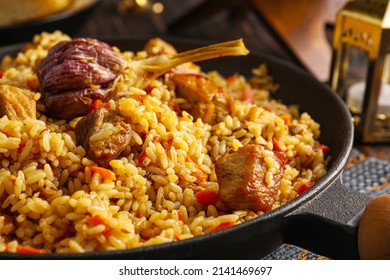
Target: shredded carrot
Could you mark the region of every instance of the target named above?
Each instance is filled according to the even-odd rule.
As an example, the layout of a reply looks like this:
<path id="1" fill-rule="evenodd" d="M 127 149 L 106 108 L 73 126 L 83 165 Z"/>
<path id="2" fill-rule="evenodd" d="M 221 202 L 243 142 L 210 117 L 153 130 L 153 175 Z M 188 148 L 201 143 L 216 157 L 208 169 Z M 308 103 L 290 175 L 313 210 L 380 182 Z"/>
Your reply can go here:
<path id="1" fill-rule="evenodd" d="M 236 222 L 232 221 L 228 222 L 224 222 L 216 226 L 211 232 L 212 232 L 223 229 L 230 227 L 236 224 Z"/>
<path id="2" fill-rule="evenodd" d="M 94 100 L 90 106 L 89 105 L 88 112 L 94 111 L 92 110 L 103 108 L 104 106 L 104 104 L 102 100 L 101 99 L 97 99 L 95 100 Z"/>
<path id="3" fill-rule="evenodd" d="M 208 174 L 202 170 L 197 166 L 196 171 L 192 171 L 191 174 L 192 176 L 196 177 L 196 181 L 194 182 L 198 183 L 198 184 L 206 181 L 208 177 Z"/>
<path id="4" fill-rule="evenodd" d="M 111 226 L 107 224 L 105 220 L 98 215 L 92 215 L 94 216 L 87 215 L 86 217 L 86 221 L 87 221 L 89 226 L 92 227 L 99 225 L 104 225 L 105 227 L 105 229 L 102 234 L 106 236 L 110 234 L 112 230 Z"/>
<path id="5" fill-rule="evenodd" d="M 226 82 L 229 83 L 230 83 L 234 82 L 237 78 L 238 77 L 234 75 L 230 75 L 232 76 L 228 76 L 226 79 Z"/>
<path id="6" fill-rule="evenodd" d="M 184 214 L 181 212 L 178 213 L 178 218 L 179 220 L 184 222 Z"/>
<path id="7" fill-rule="evenodd" d="M 309 188 L 313 185 L 311 184 L 302 184 L 297 191 L 298 194 L 301 194 L 309 189 L 311 189 Z"/>
<path id="8" fill-rule="evenodd" d="M 39 81 L 37 77 L 35 76 L 31 78 L 29 78 L 26 80 L 26 84 L 29 89 L 34 90 L 38 89 L 39 85 Z"/>
<path id="9" fill-rule="evenodd" d="M 198 184 L 206 181 L 208 177 L 208 174 L 201 169 L 198 164 L 193 161 L 188 155 L 185 160 L 187 161 L 185 162 L 190 162 L 194 167 L 191 173 L 192 176 L 196 177 L 196 181 L 194 182 L 198 183 Z"/>
<path id="10" fill-rule="evenodd" d="M 167 141 L 168 147 L 169 149 L 171 147 L 174 140 L 174 137 L 172 133 L 170 133 L 169 132 Z"/>
<path id="11" fill-rule="evenodd" d="M 254 93 L 253 89 L 249 87 L 245 87 L 242 93 L 241 101 L 245 101 L 249 103 L 253 103 L 254 101 Z"/>
<path id="12" fill-rule="evenodd" d="M 110 180 L 115 180 L 116 178 L 115 174 L 112 171 L 102 167 L 94 166 L 90 166 L 91 173 L 93 174 L 98 173 L 102 178 Z"/>
<path id="13" fill-rule="evenodd" d="M 277 151 L 282 151 L 281 147 L 277 139 L 275 138 L 277 137 L 273 137 L 272 139 L 273 145 L 273 149 Z"/>
<path id="14" fill-rule="evenodd" d="M 114 108 L 112 103 L 111 102 L 107 102 L 106 104 L 105 102 L 104 108 L 106 108 L 108 110 L 113 110 Z"/>
<path id="15" fill-rule="evenodd" d="M 144 91 L 149 94 L 151 93 L 151 91 L 155 88 L 149 85 L 148 86 L 144 88 Z"/>
<path id="16" fill-rule="evenodd" d="M 179 115 L 181 113 L 181 109 L 178 103 L 171 101 L 169 103 L 170 108 L 172 108 L 176 113 L 177 114 Z"/>
<path id="17" fill-rule="evenodd" d="M 18 147 L 17 151 L 20 153 L 26 145 L 26 142 L 21 141 Z"/>
<path id="18" fill-rule="evenodd" d="M 147 95 L 134 95 L 134 98 L 141 102 L 142 104 L 144 101 L 147 97 Z"/>
<path id="19" fill-rule="evenodd" d="M 314 148 L 317 149 L 321 149 L 323 152 L 325 154 L 329 152 L 329 148 L 328 146 L 323 144 L 320 144 Z"/>
<path id="20" fill-rule="evenodd" d="M 11 137 L 11 134 L 7 132 L 3 131 L 0 131 L 2 133 L 8 138 Z"/>
<path id="21" fill-rule="evenodd" d="M 2 214 L 2 215 L 4 218 L 4 223 L 5 225 L 12 224 L 13 222 L 12 218 L 10 218 L 12 217 L 6 214 Z"/>
<path id="22" fill-rule="evenodd" d="M 43 249 L 39 249 L 31 247 L 24 246 L 22 245 L 18 245 L 16 251 L 17 253 L 32 254 L 43 254 L 44 252 L 44 250 Z"/>
<path id="23" fill-rule="evenodd" d="M 142 151 L 139 156 L 138 158 L 138 162 L 141 164 L 142 164 L 147 155 L 145 150 L 142 150 Z"/>
<path id="24" fill-rule="evenodd" d="M 283 114 L 278 116 L 281 118 L 282 118 L 287 127 L 290 127 L 292 125 L 291 116 Z"/>
<path id="25" fill-rule="evenodd" d="M 176 240 L 180 240 L 180 234 L 179 233 L 175 231 L 174 234 L 174 239 Z"/>

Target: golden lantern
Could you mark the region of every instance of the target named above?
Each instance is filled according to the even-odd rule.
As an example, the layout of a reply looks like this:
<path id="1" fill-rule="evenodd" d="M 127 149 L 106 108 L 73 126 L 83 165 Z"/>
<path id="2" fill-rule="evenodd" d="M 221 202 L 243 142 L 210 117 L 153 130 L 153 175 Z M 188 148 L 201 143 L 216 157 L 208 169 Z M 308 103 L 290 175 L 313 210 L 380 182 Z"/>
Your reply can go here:
<path id="1" fill-rule="evenodd" d="M 350 110 L 355 124 L 356 139 L 361 142 L 370 143 L 388 142 L 390 138 L 390 4 L 388 0 L 356 0 L 347 3 L 337 14 L 332 43 L 333 53 L 330 80 L 331 87 L 344 99 Z"/>

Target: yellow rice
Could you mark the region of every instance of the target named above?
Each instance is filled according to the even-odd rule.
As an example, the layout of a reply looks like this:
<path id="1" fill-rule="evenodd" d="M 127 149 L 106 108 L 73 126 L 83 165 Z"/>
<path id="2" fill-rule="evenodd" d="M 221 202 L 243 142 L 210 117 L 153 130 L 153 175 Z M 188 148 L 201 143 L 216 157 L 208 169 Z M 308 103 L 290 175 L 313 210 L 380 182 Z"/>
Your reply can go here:
<path id="1" fill-rule="evenodd" d="M 171 102 L 186 103 L 183 99 L 177 98 L 165 80 L 152 80 L 151 85 L 154 89 L 149 93 L 128 83 L 132 78 L 132 71 L 126 72 L 115 81 L 114 92 L 119 98 L 111 103 L 132 126 L 132 141 L 120 157 L 111 161 L 109 169 L 115 173 L 115 180 L 102 179 L 98 173 L 93 174 L 90 168 L 95 162 L 85 157 L 85 150 L 76 143 L 73 129 L 80 117 L 68 122 L 51 119 L 39 112 L 36 120 L 29 119 L 22 122 L 10 120 L 5 116 L 0 119 L 0 252 L 17 252 L 21 245 L 55 253 L 113 250 L 138 247 L 186 239 L 209 233 L 224 223 L 232 224 L 241 223 L 262 214 L 246 210 L 231 211 L 219 200 L 216 205 L 205 206 L 197 202 L 194 194 L 197 189 L 219 190 L 214 167 L 215 161 L 222 155 L 249 143 L 258 143 L 273 151 L 276 140 L 280 149 L 286 154 L 288 161 L 273 209 L 297 197 L 300 186 L 314 182 L 325 175 L 327 160 L 322 149 L 318 149 L 319 125 L 306 113 L 300 113 L 296 107 L 284 105 L 272 99 L 271 93 L 277 88 L 264 65 L 254 70 L 252 80 L 239 75 L 231 82 L 214 71 L 206 74 L 235 98 L 235 111 L 221 123 L 211 126 L 193 118 L 184 111 L 178 115 L 170 106 Z M 37 34 L 30 44 L 14 58 L 4 57 L 0 67 L 3 74 L 0 83 L 26 88 L 36 92 L 36 101 L 40 97 L 38 80 L 35 72 L 39 63 L 47 54 L 48 49 L 58 42 L 70 38 L 61 32 Z M 248 86 L 251 80 L 263 84 L 262 89 L 253 89 L 255 96 L 255 105 L 241 100 L 242 93 Z M 265 180 L 271 183 L 272 175 L 280 166 L 270 155 L 265 160 L 269 167 Z M 145 52 L 115 51 L 128 60 L 145 57 Z M 197 172 L 207 173 L 207 181 L 198 182 Z M 106 129 L 93 137 L 108 138 L 110 130 Z M 287 125 L 281 115 L 289 116 L 291 124 Z M 142 161 L 138 161 L 141 150 L 146 153 Z"/>

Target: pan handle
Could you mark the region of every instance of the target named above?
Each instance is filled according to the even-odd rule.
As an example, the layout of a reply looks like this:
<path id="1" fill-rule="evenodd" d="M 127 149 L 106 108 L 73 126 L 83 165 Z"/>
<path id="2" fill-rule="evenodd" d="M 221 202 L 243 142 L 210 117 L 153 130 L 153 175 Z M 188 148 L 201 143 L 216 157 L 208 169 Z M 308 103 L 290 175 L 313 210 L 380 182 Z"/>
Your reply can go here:
<path id="1" fill-rule="evenodd" d="M 286 215 L 285 242 L 291 244 L 299 246 L 321 255 L 329 257 L 333 259 L 360 259 L 357 238 L 360 218 L 370 198 L 342 184 L 340 174 L 337 179 L 320 193 L 313 197 L 309 197 L 307 201 L 293 211 Z"/>

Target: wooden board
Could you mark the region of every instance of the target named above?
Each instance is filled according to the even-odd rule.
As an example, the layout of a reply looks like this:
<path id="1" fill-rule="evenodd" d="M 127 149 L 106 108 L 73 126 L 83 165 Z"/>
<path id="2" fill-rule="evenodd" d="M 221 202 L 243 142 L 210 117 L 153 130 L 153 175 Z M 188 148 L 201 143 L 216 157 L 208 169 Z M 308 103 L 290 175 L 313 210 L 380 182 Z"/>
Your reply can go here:
<path id="1" fill-rule="evenodd" d="M 302 63 L 305 68 L 318 79 L 322 81 L 327 81 L 329 77 L 332 53 L 331 46 L 326 33 L 326 24 L 334 22 L 338 10 L 342 8 L 347 1 L 345 0 L 285 0 L 252 0 L 252 5 L 258 12 L 270 25 Z"/>

